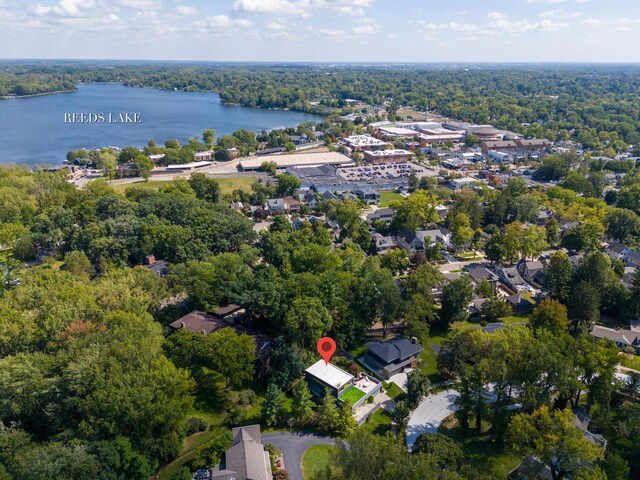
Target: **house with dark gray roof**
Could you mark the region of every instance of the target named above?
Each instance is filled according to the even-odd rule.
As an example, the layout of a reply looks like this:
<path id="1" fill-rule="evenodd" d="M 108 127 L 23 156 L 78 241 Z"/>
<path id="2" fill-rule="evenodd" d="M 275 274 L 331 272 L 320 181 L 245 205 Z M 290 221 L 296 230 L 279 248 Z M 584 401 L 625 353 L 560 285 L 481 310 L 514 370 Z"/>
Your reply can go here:
<path id="1" fill-rule="evenodd" d="M 397 234 L 397 242 L 398 246 L 404 249 L 410 254 L 412 254 L 418 251 L 424 251 L 424 245 L 422 241 L 412 232 L 406 228 L 404 228 Z"/>
<path id="2" fill-rule="evenodd" d="M 259 425 L 253 425 L 245 427 L 237 427 L 232 430 L 232 436 L 233 438 L 231 447 L 227 449 L 220 463 L 209 471 L 211 480 L 272 480 L 272 472 L 269 454 L 264 448 L 261 442 L 261 434 Z"/>
<path id="3" fill-rule="evenodd" d="M 527 282 L 522 278 L 518 271 L 516 267 L 507 267 L 500 265 L 495 267 L 495 271 L 499 278 L 501 282 L 505 284 L 508 287 L 517 292 L 519 286 L 526 285 Z"/>
<path id="4" fill-rule="evenodd" d="M 404 372 L 407 368 L 411 368 L 415 367 L 418 361 L 420 352 L 424 350 L 423 346 L 418 345 L 415 338 L 411 340 L 400 336 L 385 342 L 377 341 L 373 341 L 366 344 L 368 351 L 364 358 L 364 362 L 378 374 L 381 378 L 388 379 L 395 374 Z"/>

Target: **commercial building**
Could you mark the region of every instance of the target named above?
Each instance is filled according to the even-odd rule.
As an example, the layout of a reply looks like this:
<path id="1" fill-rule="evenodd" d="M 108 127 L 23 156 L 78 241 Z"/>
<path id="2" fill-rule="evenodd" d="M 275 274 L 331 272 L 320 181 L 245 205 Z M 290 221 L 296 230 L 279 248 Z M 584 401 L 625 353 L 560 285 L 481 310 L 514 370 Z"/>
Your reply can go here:
<path id="1" fill-rule="evenodd" d="M 391 126 L 383 126 L 378 128 L 378 133 L 386 137 L 397 138 L 412 138 L 419 134 L 416 130 L 401 127 Z"/>
<path id="2" fill-rule="evenodd" d="M 395 163 L 401 163 L 406 162 L 412 159 L 414 155 L 412 152 L 401 149 L 394 149 L 390 150 L 384 150 L 364 151 L 364 157 L 366 161 L 374 164 Z"/>
<path id="3" fill-rule="evenodd" d="M 343 139 L 346 145 L 354 150 L 377 150 L 386 148 L 388 143 L 371 136 L 367 135 L 355 135 Z"/>
<path id="4" fill-rule="evenodd" d="M 323 152 L 321 153 L 306 153 L 282 155 L 276 155 L 265 158 L 258 158 L 254 157 L 244 160 L 239 163 L 238 169 L 243 172 L 250 171 L 256 171 L 260 169 L 263 162 L 267 161 L 277 164 L 278 168 L 287 169 L 285 168 L 308 167 L 326 165 L 335 165 L 337 166 L 354 164 L 351 159 L 337 152 Z"/>
<path id="5" fill-rule="evenodd" d="M 194 155 L 194 161 L 198 162 L 199 161 L 211 161 L 213 158 L 213 151 L 203 151 L 201 152 L 195 152 Z"/>

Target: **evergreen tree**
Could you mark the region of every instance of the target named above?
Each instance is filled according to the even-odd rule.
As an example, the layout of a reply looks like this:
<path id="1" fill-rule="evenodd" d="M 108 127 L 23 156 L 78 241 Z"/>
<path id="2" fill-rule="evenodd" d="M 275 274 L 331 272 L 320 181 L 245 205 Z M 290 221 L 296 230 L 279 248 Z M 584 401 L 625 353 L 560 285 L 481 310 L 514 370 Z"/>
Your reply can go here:
<path id="1" fill-rule="evenodd" d="M 328 431 L 333 429 L 337 425 L 339 414 L 336 404 L 336 398 L 332 395 L 328 387 L 325 391 L 325 395 L 318 411 L 319 423 L 320 427 Z"/>
<path id="2" fill-rule="evenodd" d="M 357 423 L 353 416 L 352 406 L 348 402 L 344 402 L 340 408 L 337 415 L 335 424 L 334 429 L 337 435 L 342 438 L 345 438 L 349 436 L 354 432 L 357 427 Z"/>
<path id="3" fill-rule="evenodd" d="M 282 417 L 284 404 L 284 398 L 281 390 L 274 384 L 269 384 L 266 391 L 265 398 L 262 405 L 262 419 L 266 426 L 275 426 Z"/>
<path id="4" fill-rule="evenodd" d="M 314 411 L 314 403 L 312 399 L 312 395 L 305 380 L 300 380 L 295 386 L 293 390 L 292 410 L 295 422 L 299 425 L 304 425 L 309 423 L 312 419 Z"/>

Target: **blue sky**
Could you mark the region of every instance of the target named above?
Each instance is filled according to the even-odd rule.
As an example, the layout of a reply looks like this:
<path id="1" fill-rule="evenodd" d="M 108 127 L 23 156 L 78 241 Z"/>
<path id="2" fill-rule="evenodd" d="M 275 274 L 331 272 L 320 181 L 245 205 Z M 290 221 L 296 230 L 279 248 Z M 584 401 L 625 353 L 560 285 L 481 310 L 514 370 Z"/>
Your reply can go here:
<path id="1" fill-rule="evenodd" d="M 640 0 L 253 0 L 0 0 L 0 58 L 59 58 L 239 61 L 444 62 L 640 62 Z"/>

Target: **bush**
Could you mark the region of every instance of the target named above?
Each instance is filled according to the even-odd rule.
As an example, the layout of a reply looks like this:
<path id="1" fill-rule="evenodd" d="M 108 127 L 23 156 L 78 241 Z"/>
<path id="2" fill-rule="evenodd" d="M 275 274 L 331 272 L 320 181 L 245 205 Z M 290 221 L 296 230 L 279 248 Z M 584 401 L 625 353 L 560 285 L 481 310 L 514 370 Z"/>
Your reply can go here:
<path id="1" fill-rule="evenodd" d="M 191 435 L 195 433 L 206 431 L 209 427 L 209 422 L 206 418 L 202 417 L 192 417 L 187 420 L 186 435 Z"/>

